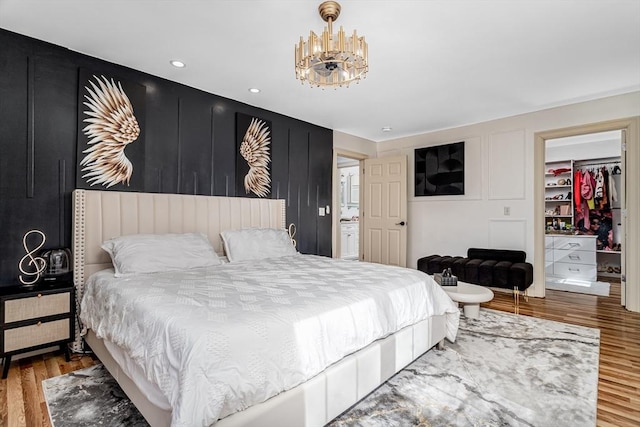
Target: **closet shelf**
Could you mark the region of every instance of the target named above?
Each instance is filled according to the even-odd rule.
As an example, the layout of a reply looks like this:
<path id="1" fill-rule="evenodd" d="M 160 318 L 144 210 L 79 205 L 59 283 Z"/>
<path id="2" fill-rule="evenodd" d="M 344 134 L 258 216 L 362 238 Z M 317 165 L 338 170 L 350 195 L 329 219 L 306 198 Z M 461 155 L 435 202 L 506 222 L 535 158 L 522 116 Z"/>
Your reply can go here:
<path id="1" fill-rule="evenodd" d="M 597 253 L 617 254 L 621 254 L 622 253 L 621 251 L 607 250 L 596 250 Z"/>
<path id="2" fill-rule="evenodd" d="M 571 215 L 545 215 L 546 218 L 570 218 L 573 216 Z"/>
<path id="3" fill-rule="evenodd" d="M 573 186 L 571 185 L 548 185 L 544 187 L 547 189 L 562 188 L 570 188 Z"/>

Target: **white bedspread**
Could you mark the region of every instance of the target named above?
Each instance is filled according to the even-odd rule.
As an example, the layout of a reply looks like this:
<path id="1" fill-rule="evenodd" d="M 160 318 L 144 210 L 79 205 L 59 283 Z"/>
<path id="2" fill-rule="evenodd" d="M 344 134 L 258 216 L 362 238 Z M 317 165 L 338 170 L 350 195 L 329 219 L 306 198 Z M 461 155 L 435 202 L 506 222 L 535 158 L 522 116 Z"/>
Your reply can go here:
<path id="1" fill-rule="evenodd" d="M 459 313 L 457 307 L 433 279 L 419 271 L 388 266 L 307 255 L 298 255 L 268 260 L 233 263 L 207 268 L 115 279 L 112 270 L 99 271 L 88 280 L 81 306 L 81 321 L 101 338 L 111 341 L 123 348 L 151 382 L 157 384 L 172 407 L 172 426 L 210 425 L 220 418 L 265 400 L 314 376 L 331 364 L 378 339 L 432 315 L 447 314 L 447 338 L 453 342 L 457 332 Z"/>

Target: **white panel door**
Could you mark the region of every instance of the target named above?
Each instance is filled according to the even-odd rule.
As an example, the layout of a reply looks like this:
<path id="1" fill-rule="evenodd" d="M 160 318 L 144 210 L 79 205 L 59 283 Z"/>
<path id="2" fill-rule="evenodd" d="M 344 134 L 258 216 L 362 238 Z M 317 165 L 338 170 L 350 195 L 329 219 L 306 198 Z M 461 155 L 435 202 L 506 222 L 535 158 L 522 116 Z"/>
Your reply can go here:
<path id="1" fill-rule="evenodd" d="M 361 186 L 364 190 L 363 208 L 360 213 L 363 218 L 363 261 L 406 267 L 407 229 L 406 225 L 407 215 L 407 161 L 406 156 L 369 159 L 364 160 L 364 182 Z"/>

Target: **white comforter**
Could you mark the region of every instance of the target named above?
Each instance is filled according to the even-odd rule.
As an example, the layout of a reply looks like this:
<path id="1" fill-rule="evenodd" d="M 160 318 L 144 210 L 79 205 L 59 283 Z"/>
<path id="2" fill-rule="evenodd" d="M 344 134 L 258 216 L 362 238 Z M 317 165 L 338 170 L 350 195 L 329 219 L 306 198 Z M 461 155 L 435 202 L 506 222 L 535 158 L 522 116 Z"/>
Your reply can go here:
<path id="1" fill-rule="evenodd" d="M 432 315 L 447 314 L 447 339 L 454 341 L 460 314 L 455 304 L 430 277 L 419 271 L 388 266 L 305 255 L 297 255 L 267 260 L 224 264 L 215 267 L 116 279 L 111 269 L 94 274 L 86 285 L 81 307 L 81 321 L 100 338 L 108 339 L 123 348 L 151 382 L 156 383 L 172 407 L 172 426 L 210 425 L 220 418 L 263 401 L 312 377 L 336 361 L 378 339 Z"/>

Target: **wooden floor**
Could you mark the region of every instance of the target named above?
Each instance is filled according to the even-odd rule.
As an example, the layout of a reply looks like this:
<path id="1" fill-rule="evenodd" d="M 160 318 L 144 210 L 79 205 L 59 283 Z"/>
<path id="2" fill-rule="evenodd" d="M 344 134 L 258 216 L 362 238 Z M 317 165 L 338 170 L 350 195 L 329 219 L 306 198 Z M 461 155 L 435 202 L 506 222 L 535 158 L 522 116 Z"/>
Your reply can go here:
<path id="1" fill-rule="evenodd" d="M 640 426 L 640 314 L 628 312 L 620 306 L 620 286 L 612 283 L 611 297 L 601 297 L 557 291 L 547 291 L 547 299 L 529 298 L 528 302 L 521 300 L 520 314 L 601 329 L 601 337 L 598 392 L 597 425 L 605 427 Z M 76 357 L 70 362 L 66 362 L 61 354 L 50 353 L 13 362 L 7 380 L 0 380 L 0 427 L 25 426 L 29 427 L 50 426 L 48 414 L 41 387 L 41 380 L 93 365 L 96 361 L 90 356 Z M 494 300 L 482 306 L 505 311 L 513 311 L 513 297 L 509 294 L 497 292 Z"/>
<path id="2" fill-rule="evenodd" d="M 599 381 L 598 388 L 597 425 L 605 427 L 640 426 L 640 313 L 632 313 L 620 306 L 620 283 L 611 283 L 610 297 L 604 297 L 560 291 L 546 290 L 546 298 L 529 298 L 528 303 L 521 298 L 520 314 L 600 329 Z M 513 311 L 513 297 L 507 294 L 500 295 L 496 292 L 496 297 L 490 302 L 481 306 L 506 311 Z"/>

